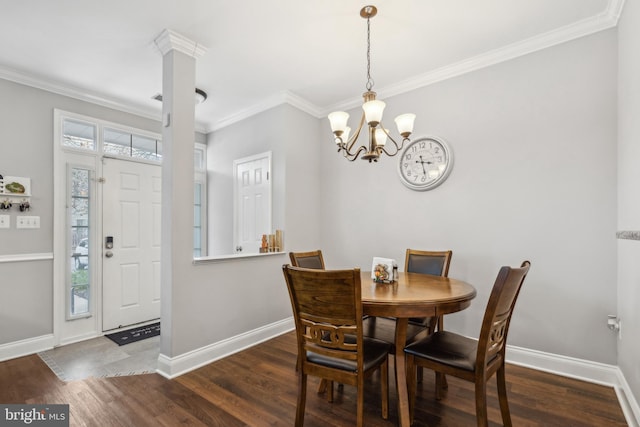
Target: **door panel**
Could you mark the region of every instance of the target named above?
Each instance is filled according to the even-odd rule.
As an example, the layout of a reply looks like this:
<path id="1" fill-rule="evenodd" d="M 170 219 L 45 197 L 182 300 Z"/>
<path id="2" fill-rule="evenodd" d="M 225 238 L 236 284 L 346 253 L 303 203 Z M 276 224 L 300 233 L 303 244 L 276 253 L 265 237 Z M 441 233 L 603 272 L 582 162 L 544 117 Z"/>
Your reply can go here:
<path id="1" fill-rule="evenodd" d="M 269 176 L 270 170 L 270 153 L 263 154 L 234 161 L 235 177 L 236 175 L 234 190 L 237 202 L 234 217 L 235 240 L 234 245 L 237 251 L 248 253 L 257 252 L 261 245 L 262 234 L 271 234 L 271 188 Z"/>
<path id="2" fill-rule="evenodd" d="M 161 166 L 105 158 L 103 173 L 105 179 L 103 190 L 103 330 L 109 330 L 160 318 L 160 266 Z M 106 236 L 113 236 L 113 249 L 104 248 Z"/>

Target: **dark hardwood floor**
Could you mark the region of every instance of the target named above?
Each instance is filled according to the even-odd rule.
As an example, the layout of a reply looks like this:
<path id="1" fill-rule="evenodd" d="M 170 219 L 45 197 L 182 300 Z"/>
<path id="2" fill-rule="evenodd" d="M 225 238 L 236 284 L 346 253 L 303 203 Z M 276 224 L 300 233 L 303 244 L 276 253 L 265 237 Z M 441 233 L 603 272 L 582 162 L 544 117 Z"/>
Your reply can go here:
<path id="1" fill-rule="evenodd" d="M 70 403 L 71 426 L 214 426 L 293 426 L 297 393 L 297 376 L 295 370 L 295 334 L 289 333 L 281 336 L 172 380 L 153 374 L 123 377 L 99 378 L 68 382 L 61 382 L 36 355 L 16 359 L 0 363 L 0 403 Z M 627 426 L 613 389 L 508 364 L 507 369 L 508 394 L 514 426 Z M 475 426 L 473 385 L 455 378 L 448 378 L 449 389 L 443 400 L 435 401 L 433 375 L 427 371 L 418 391 L 415 426 Z M 355 424 L 356 390 L 349 386 L 334 393 L 334 403 L 328 403 L 323 395 L 316 394 L 318 380 L 310 377 L 305 422 L 307 427 L 350 426 Z M 394 389 L 390 384 L 390 418 L 385 421 L 380 417 L 378 375 L 367 381 L 365 425 L 377 427 L 398 425 Z M 489 418 L 492 426 L 502 426 L 494 378 L 489 387 Z"/>

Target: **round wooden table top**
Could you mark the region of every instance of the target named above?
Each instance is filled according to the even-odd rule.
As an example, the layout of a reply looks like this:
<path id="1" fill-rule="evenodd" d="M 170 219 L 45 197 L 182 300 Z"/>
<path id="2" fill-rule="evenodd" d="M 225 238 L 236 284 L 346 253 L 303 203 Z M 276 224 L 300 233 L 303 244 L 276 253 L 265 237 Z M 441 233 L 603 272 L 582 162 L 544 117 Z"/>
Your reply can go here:
<path id="1" fill-rule="evenodd" d="M 424 274 L 412 273 L 400 273 L 396 281 L 391 283 L 375 283 L 371 277 L 371 272 L 361 272 L 362 301 L 365 314 L 381 316 L 406 317 L 416 317 L 445 314 L 459 311 L 469 306 L 471 301 L 476 295 L 476 290 L 472 285 L 460 280 Z"/>

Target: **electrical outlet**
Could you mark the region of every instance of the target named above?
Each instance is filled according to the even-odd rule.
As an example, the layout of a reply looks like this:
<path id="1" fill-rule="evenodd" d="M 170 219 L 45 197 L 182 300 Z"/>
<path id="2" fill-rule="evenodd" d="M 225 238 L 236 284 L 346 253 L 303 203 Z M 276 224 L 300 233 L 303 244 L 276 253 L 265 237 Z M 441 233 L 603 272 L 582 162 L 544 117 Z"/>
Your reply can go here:
<path id="1" fill-rule="evenodd" d="M 4 229 L 3 228 L 7 229 L 11 227 L 10 215 L 0 215 L 0 229 Z"/>
<path id="2" fill-rule="evenodd" d="M 36 229 L 40 228 L 40 216 L 24 216 L 20 215 L 22 216 L 17 216 L 16 221 L 16 228 L 21 229 Z"/>

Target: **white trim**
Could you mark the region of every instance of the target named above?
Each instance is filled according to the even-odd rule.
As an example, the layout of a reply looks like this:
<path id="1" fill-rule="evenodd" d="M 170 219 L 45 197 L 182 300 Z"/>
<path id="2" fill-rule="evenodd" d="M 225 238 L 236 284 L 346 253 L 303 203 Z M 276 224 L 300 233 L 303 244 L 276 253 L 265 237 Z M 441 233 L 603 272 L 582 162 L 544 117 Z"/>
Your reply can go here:
<path id="1" fill-rule="evenodd" d="M 618 366 L 589 361 L 580 359 L 512 346 L 507 346 L 507 362 L 516 365 L 614 388 L 625 417 L 630 427 L 640 427 L 640 409 L 627 382 Z M 293 318 L 291 317 L 283 320 L 171 358 L 160 353 L 158 360 L 157 373 L 167 378 L 172 379 L 210 363 L 295 329 Z"/>
<path id="2" fill-rule="evenodd" d="M 617 371 L 618 375 L 618 382 L 621 386 L 615 388 L 617 396 L 626 419 L 630 427 L 640 427 L 640 406 L 634 396 L 632 391 L 619 367 Z"/>
<path id="3" fill-rule="evenodd" d="M 377 90 L 379 100 L 408 92 L 446 80 L 522 56 L 617 26 L 619 12 L 611 12 L 624 0 L 611 0 L 607 9 L 601 14 L 512 44 L 480 54 L 475 56 L 405 80 Z M 340 110 L 344 111 L 355 108 L 362 104 L 361 98 L 342 101 L 329 107 L 323 112 L 322 117 L 333 111 Z"/>
<path id="4" fill-rule="evenodd" d="M 175 50 L 192 57 L 196 59 L 200 58 L 205 53 L 207 49 L 198 43 L 193 41 L 173 30 L 169 29 L 164 29 L 156 38 L 154 41 L 155 45 L 163 56 L 172 50 Z"/>
<path id="5" fill-rule="evenodd" d="M 49 334 L 22 340 L 0 345 L 0 362 L 37 353 L 42 351 L 51 350 L 54 346 L 54 338 L 53 334 Z"/>
<path id="6" fill-rule="evenodd" d="M 617 383 L 617 366 L 604 364 L 561 355 L 547 353 L 540 351 L 516 347 L 508 345 L 506 353 L 507 357 L 507 362 L 513 364 L 567 377 L 608 386 L 615 386 Z"/>
<path id="7" fill-rule="evenodd" d="M 377 90 L 379 99 L 390 97 L 401 94 L 506 61 L 537 51 L 617 26 L 618 21 L 624 4 L 624 0 L 610 0 L 607 8 L 600 14 L 501 48 L 480 54 L 476 56 L 405 80 Z M 344 100 L 323 109 L 289 92 L 286 91 L 252 107 L 233 114 L 214 123 L 208 128 L 207 132 L 215 131 L 284 103 L 287 103 L 317 118 L 323 118 L 332 111 L 353 109 L 361 105 L 362 101 L 361 97 Z"/>
<path id="8" fill-rule="evenodd" d="M 4 263 L 21 262 L 34 261 L 49 260 L 53 260 L 53 253 L 30 253 L 26 254 L 4 255 L 0 255 L 0 264 Z"/>
<path id="9" fill-rule="evenodd" d="M 212 344 L 180 355 L 175 357 L 170 357 L 160 354 L 158 358 L 157 373 L 169 379 L 172 379 L 203 366 L 283 334 L 294 329 L 294 322 L 292 317 L 282 320 Z"/>
<path id="10" fill-rule="evenodd" d="M 210 263 L 214 262 L 229 261 L 248 258 L 268 256 L 277 255 L 283 255 L 287 253 L 282 251 L 281 251 L 279 252 L 253 253 L 239 253 L 223 255 L 218 255 L 194 258 L 193 263 L 195 265 Z"/>
<path id="11" fill-rule="evenodd" d="M 508 363 L 550 373 L 606 386 L 613 387 L 626 419 L 630 427 L 638 427 L 640 423 L 640 408 L 625 378 L 618 366 L 599 363 L 561 355 L 547 353 L 508 345 L 506 353 Z"/>
<path id="12" fill-rule="evenodd" d="M 324 110 L 303 98 L 288 91 L 284 91 L 265 99 L 258 103 L 248 108 L 241 110 L 215 122 L 205 130 L 208 133 L 221 129 L 273 108 L 284 104 L 288 104 L 317 118 L 321 118 L 325 115 Z"/>
<path id="13" fill-rule="evenodd" d="M 626 420 L 630 427 L 640 427 L 640 407 L 623 374 L 618 366 L 600 363 L 513 346 L 507 346 L 507 362 L 516 365 L 614 388 Z M 295 329 L 292 317 L 282 320 L 177 356 L 173 358 L 160 354 L 158 360 L 157 373 L 167 378 L 172 379 L 203 366 Z M 34 338 L 0 345 L 0 362 L 48 350 L 54 347 L 54 336 L 50 334 Z M 86 339 L 93 338 L 91 334 L 67 339 L 64 344 L 68 344 Z"/>
<path id="14" fill-rule="evenodd" d="M 511 45 L 485 53 L 378 90 L 379 98 L 389 97 L 413 90 L 540 50 L 617 26 L 618 21 L 624 5 L 624 0 L 609 0 L 608 6 L 601 14 Z M 161 121 L 161 109 L 135 106 L 125 101 L 107 97 L 82 89 L 45 80 L 41 77 L 0 67 L 0 78 L 110 108 L 158 121 Z M 235 113 L 209 124 L 196 123 L 196 131 L 203 133 L 215 131 L 282 104 L 289 104 L 317 118 L 324 118 L 330 111 L 351 109 L 361 104 L 361 98 L 345 100 L 326 108 L 321 108 L 302 98 L 288 91 L 283 91 L 251 107 Z M 188 42 L 184 53 L 195 57 L 206 49 L 196 43 Z M 161 40 L 170 39 L 170 30 L 166 30 L 154 40 L 159 51 Z M 188 41 L 178 34 L 174 33 L 177 37 Z"/>
<path id="15" fill-rule="evenodd" d="M 63 83 L 48 80 L 44 77 L 40 76 L 31 75 L 25 72 L 19 72 L 8 68 L 0 67 L 0 78 L 9 81 L 64 96 L 134 115 L 159 122 L 161 121 L 161 106 L 154 108 L 138 105 L 134 105 L 128 101 L 108 97 L 89 90 L 79 88 Z M 207 133 L 206 126 L 201 123 L 196 123 L 196 131 L 202 133 Z"/>

